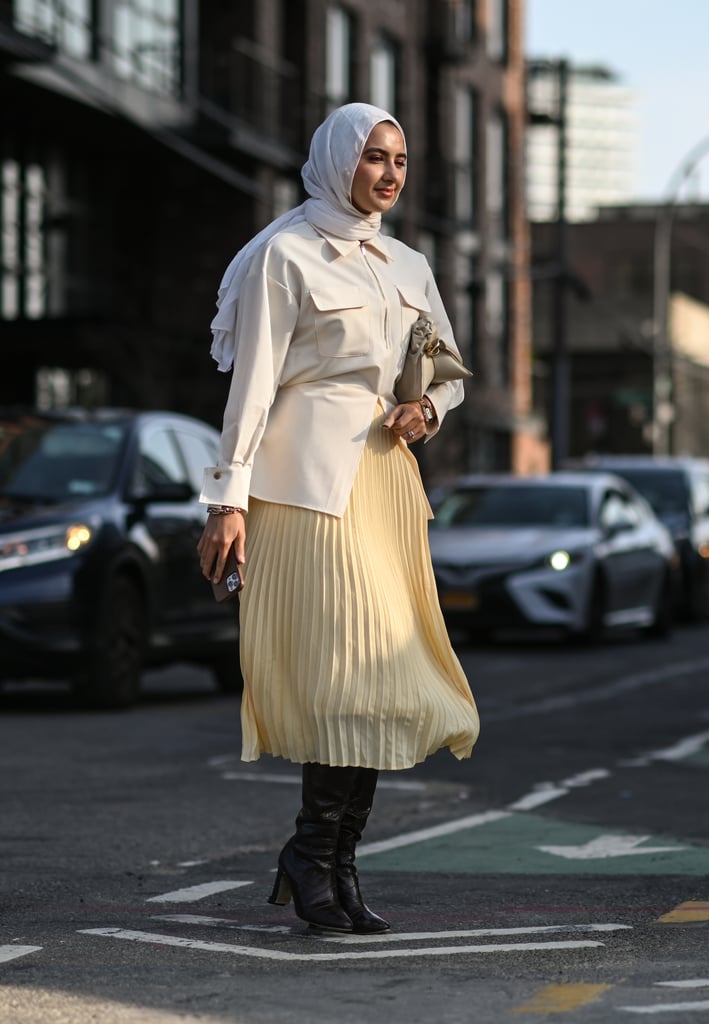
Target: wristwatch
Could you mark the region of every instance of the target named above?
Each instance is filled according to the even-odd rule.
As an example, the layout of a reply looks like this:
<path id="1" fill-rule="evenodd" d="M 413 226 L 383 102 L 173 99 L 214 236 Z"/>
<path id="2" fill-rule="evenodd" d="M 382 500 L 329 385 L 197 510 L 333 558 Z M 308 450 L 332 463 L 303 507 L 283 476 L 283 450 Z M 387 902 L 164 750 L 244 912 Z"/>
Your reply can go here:
<path id="1" fill-rule="evenodd" d="M 419 401 L 426 425 L 430 424 L 436 419 L 436 415 L 432 405 L 427 397 L 425 396 L 421 399 Z"/>

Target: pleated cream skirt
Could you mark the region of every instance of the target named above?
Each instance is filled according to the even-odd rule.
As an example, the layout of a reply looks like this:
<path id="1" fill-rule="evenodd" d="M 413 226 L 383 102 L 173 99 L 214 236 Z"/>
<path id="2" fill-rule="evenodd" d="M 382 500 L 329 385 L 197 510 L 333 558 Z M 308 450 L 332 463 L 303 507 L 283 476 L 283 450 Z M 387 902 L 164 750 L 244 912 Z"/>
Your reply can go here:
<path id="1" fill-rule="evenodd" d="M 426 532 L 430 511 L 415 458 L 381 426 L 384 414 L 377 409 L 343 519 L 312 510 L 252 500 L 248 518 L 245 587 L 240 599 L 241 655 L 244 686 L 241 710 L 244 761 L 253 761 L 266 752 L 298 763 L 311 762 L 385 769 L 405 769 L 446 745 L 457 758 L 469 757 L 479 732 L 479 719 L 470 687 L 450 643 L 438 601 Z"/>

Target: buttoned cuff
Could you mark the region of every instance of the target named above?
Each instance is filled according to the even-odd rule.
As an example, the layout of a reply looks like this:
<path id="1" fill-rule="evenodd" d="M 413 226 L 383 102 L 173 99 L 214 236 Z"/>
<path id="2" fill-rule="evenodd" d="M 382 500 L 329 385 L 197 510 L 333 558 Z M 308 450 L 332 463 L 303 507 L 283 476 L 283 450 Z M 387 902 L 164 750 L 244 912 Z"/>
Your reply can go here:
<path id="1" fill-rule="evenodd" d="M 199 499 L 201 503 L 233 506 L 248 510 L 248 502 L 251 473 L 251 466 L 236 465 L 228 468 L 218 466 L 205 468 L 202 489 Z"/>

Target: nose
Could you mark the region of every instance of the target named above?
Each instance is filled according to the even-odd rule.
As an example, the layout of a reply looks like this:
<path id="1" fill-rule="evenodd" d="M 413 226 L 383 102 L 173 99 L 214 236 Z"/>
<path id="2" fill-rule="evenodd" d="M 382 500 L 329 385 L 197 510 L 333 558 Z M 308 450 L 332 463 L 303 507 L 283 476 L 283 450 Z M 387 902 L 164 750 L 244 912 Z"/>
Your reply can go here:
<path id="1" fill-rule="evenodd" d="M 395 182 L 399 175 L 399 169 L 393 161 L 385 163 L 383 178 L 388 181 Z"/>

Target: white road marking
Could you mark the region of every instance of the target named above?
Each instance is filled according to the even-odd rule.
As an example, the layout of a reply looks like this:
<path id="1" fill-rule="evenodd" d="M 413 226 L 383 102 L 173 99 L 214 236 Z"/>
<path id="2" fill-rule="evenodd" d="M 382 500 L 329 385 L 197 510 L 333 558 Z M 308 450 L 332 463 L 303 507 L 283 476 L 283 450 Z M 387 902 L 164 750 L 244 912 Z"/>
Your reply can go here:
<path id="1" fill-rule="evenodd" d="M 709 742 L 709 730 L 684 738 L 668 748 L 663 749 L 647 754 L 651 759 L 672 761 L 676 761 L 684 759 L 697 753 Z"/>
<path id="2" fill-rule="evenodd" d="M 450 835 L 462 830 L 480 826 L 509 817 L 512 812 L 501 810 L 493 810 L 450 821 L 441 824 L 392 837 L 388 839 L 365 844 L 359 847 L 356 856 L 360 857 L 388 851 L 445 835 Z"/>
<path id="3" fill-rule="evenodd" d="M 610 777 L 611 773 L 608 769 L 602 768 L 598 769 L 591 769 L 561 781 L 560 785 L 569 788 L 574 788 L 586 786 L 594 782 Z"/>
<path id="4" fill-rule="evenodd" d="M 184 888 L 148 898 L 145 902 L 173 903 L 193 902 L 214 894 L 231 890 L 253 884 L 253 881 L 244 881 L 224 880 L 204 883 Z"/>
<path id="5" fill-rule="evenodd" d="M 619 924 L 588 924 L 533 926 L 509 928 L 484 928 L 464 930 L 455 930 L 432 932 L 387 933 L 380 935 L 322 935 L 317 937 L 328 943 L 351 944 L 398 942 L 427 940 L 441 938 L 464 938 L 558 933 L 597 932 L 609 932 L 623 930 L 632 930 L 632 926 Z"/>
<path id="6" fill-rule="evenodd" d="M 662 846 L 642 847 L 638 846 L 652 837 L 645 835 L 641 836 L 619 835 L 608 834 L 599 836 L 583 845 L 571 846 L 541 846 L 535 847 L 540 851 L 568 859 L 580 860 L 603 859 L 613 857 L 628 856 L 681 851 L 686 848 L 682 846 Z"/>
<path id="7" fill-rule="evenodd" d="M 338 961 L 353 959 L 385 959 L 458 955 L 466 953 L 515 953 L 531 951 L 549 951 L 596 948 L 604 946 L 603 942 L 591 940 L 513 943 L 428 947 L 412 949 L 388 949 L 346 952 L 298 954 L 279 950 L 268 950 L 259 948 L 198 940 L 147 932 L 115 928 L 82 929 L 79 933 L 157 945 L 173 946 L 211 952 L 220 952 L 260 959 L 309 962 Z"/>
<path id="8" fill-rule="evenodd" d="M 689 979 L 687 980 L 671 981 L 655 982 L 654 984 L 658 986 L 678 988 L 696 988 L 709 987 L 709 979 Z"/>
<path id="9" fill-rule="evenodd" d="M 327 942 L 364 944 L 442 939 L 558 933 L 599 932 L 611 932 L 623 930 L 632 930 L 632 926 L 613 923 L 590 923 L 588 924 L 570 924 L 539 926 L 527 926 L 508 928 L 487 928 L 425 932 L 388 933 L 380 935 L 324 935 L 313 936 Z M 231 918 L 219 918 L 200 915 L 177 914 L 175 915 L 153 915 L 153 920 L 209 927 L 220 927 L 234 930 L 279 933 L 290 933 L 294 930 L 288 926 L 265 926 L 243 925 Z"/>
<path id="10" fill-rule="evenodd" d="M 676 1003 L 672 1004 L 664 1004 L 645 1006 L 628 1006 L 620 1007 L 621 1010 L 632 1013 L 649 1015 L 654 1014 L 684 1012 L 705 1011 L 709 1011 L 709 1001 L 705 1000 L 704 1001 Z"/>
<path id="11" fill-rule="evenodd" d="M 151 919 L 160 921 L 189 924 L 210 927 L 218 927 L 237 930 L 282 934 L 290 934 L 294 929 L 289 926 L 270 926 L 242 925 L 230 918 L 220 918 L 197 915 L 182 914 L 174 915 L 151 915 Z"/>
<path id="12" fill-rule="evenodd" d="M 0 963 L 7 962 L 34 952 L 40 951 L 43 947 L 37 946 L 15 945 L 2 945 L 0 948 Z"/>
<path id="13" fill-rule="evenodd" d="M 301 785 L 302 780 L 300 775 L 281 773 L 253 772 L 228 770 L 222 772 L 221 778 L 228 781 L 265 782 L 269 783 Z M 419 792 L 426 789 L 426 783 L 412 780 L 399 780 L 381 779 L 378 783 L 378 788 L 405 791 Z"/>
<path id="14" fill-rule="evenodd" d="M 551 784 L 541 784 L 541 785 L 508 806 L 511 811 L 523 811 L 530 810 L 564 796 L 568 794 L 568 789 L 557 787 Z"/>

